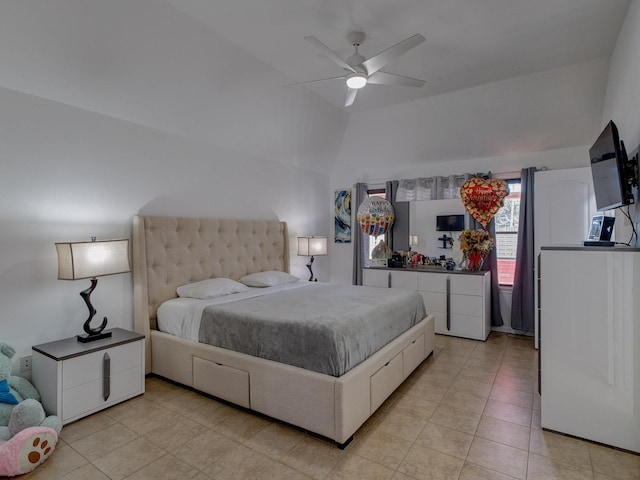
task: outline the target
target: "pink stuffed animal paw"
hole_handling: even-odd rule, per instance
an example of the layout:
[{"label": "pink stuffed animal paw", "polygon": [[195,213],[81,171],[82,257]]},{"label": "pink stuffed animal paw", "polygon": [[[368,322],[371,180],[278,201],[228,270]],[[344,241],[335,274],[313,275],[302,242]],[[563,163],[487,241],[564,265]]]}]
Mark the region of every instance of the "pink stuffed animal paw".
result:
[{"label": "pink stuffed animal paw", "polygon": [[31,471],[48,459],[53,452],[58,438],[56,432],[52,428],[46,427],[32,427],[23,430],[6,442],[0,442],[0,476],[11,476],[20,475]]}]

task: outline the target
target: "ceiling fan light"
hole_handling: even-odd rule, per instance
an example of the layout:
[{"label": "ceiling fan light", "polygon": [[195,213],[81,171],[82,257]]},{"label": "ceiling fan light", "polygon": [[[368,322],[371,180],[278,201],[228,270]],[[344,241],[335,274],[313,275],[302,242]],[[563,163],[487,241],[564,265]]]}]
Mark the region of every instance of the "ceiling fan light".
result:
[{"label": "ceiling fan light", "polygon": [[349,88],[355,89],[359,89],[363,87],[367,84],[367,77],[364,73],[356,72],[348,75],[346,79],[346,83]]}]

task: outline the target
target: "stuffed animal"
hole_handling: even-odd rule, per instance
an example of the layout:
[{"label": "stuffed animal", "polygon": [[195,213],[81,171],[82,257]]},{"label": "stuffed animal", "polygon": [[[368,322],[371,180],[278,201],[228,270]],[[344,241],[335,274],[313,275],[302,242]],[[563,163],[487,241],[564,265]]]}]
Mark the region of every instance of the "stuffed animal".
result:
[{"label": "stuffed animal", "polygon": [[21,377],[11,375],[11,359],[15,354],[15,350],[5,343],[0,343],[0,475],[11,476],[25,473],[32,470],[49,457],[53,450],[62,427],[62,421],[56,416],[46,416],[40,400],[39,393],[29,381]]}]

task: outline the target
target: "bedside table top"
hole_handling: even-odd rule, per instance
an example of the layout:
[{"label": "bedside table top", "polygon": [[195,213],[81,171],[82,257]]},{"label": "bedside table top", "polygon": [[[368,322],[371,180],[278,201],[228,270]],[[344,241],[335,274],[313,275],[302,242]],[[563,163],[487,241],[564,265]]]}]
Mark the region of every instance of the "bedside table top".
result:
[{"label": "bedside table top", "polygon": [[105,330],[112,332],[112,336],[108,338],[102,339],[87,343],[80,342],[74,337],[38,345],[32,346],[32,350],[36,351],[57,361],[60,361],[113,347],[119,345],[141,340],[144,339],[144,335],[119,328]]}]

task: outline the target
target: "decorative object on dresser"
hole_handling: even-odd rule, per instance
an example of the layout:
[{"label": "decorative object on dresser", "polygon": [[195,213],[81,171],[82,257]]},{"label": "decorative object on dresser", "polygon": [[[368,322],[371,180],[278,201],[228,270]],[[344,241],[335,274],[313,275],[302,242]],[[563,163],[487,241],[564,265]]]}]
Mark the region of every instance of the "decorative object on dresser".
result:
[{"label": "decorative object on dresser", "polygon": [[306,265],[310,273],[309,281],[317,281],[312,270],[312,265],[314,261],[314,256],[322,256],[327,255],[327,237],[319,236],[307,236],[303,237],[298,237],[298,247],[297,252],[298,256],[309,256],[311,257],[309,261]]},{"label": "decorative object on dresser", "polygon": [[90,287],[80,293],[89,310],[89,316],[83,326],[86,335],[77,335],[77,340],[81,342],[90,342],[111,336],[111,332],[104,330],[107,324],[107,317],[105,316],[100,326],[91,328],[91,321],[96,312],[90,301],[90,296],[97,285],[97,277],[130,272],[129,249],[129,240],[125,239],[101,241],[96,241],[96,237],[92,237],[91,242],[77,242],[55,243],[58,259],[58,279],[67,280],[90,279],[91,283]]},{"label": "decorative object on dresser", "polygon": [[357,212],[357,219],[361,229],[364,234],[376,237],[385,234],[393,225],[395,218],[395,213],[392,204],[384,198],[373,196],[363,201]]},{"label": "decorative object on dresser", "polygon": [[464,183],[460,190],[460,194],[463,204],[472,217],[485,228],[504,203],[504,198],[508,195],[509,191],[507,182],[501,179],[495,179],[471,178]]},{"label": "decorative object on dresser", "polygon": [[458,240],[460,247],[467,262],[466,269],[470,271],[481,271],[484,259],[489,255],[495,246],[495,242],[487,230],[482,229],[472,230],[467,229],[461,233]]},{"label": "decorative object on dresser", "polygon": [[118,328],[108,331],[109,337],[87,343],[80,343],[73,337],[32,347],[33,355],[32,371],[33,381],[40,393],[42,403],[47,413],[57,415],[66,424],[103,409],[144,393],[144,373],[145,347],[143,335]]}]

